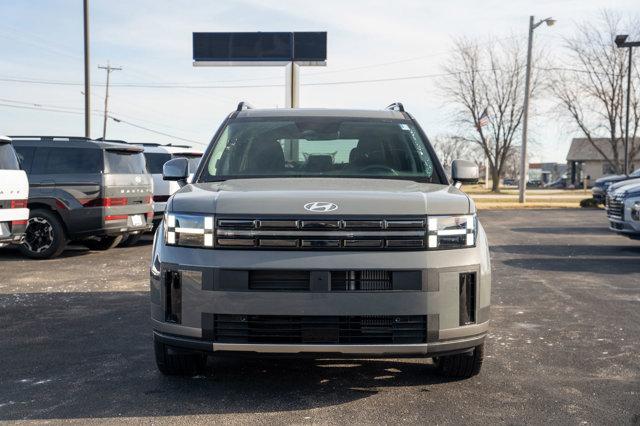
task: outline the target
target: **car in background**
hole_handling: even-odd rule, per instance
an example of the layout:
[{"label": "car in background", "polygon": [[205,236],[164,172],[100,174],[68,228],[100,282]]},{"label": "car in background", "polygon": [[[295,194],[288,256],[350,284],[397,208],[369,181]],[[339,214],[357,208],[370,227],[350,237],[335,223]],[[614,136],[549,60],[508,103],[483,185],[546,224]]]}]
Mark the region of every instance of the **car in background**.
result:
[{"label": "car in background", "polygon": [[153,221],[154,227],[158,225],[162,219],[165,209],[166,203],[170,196],[180,188],[177,182],[162,180],[162,174],[163,166],[168,161],[175,158],[185,158],[188,160],[190,177],[198,167],[203,152],[188,145],[180,145],[170,144],[164,145],[152,143],[142,143],[138,145],[143,146],[148,172],[153,176],[153,203],[154,217]]},{"label": "car in background", "polygon": [[567,176],[563,176],[551,182],[544,184],[544,188],[561,189],[566,189],[572,187]]},{"label": "car in background", "polygon": [[538,179],[532,179],[527,182],[527,188],[538,188],[542,187],[542,181]]},{"label": "car in background", "polygon": [[20,169],[20,165],[15,151],[12,145],[11,139],[5,136],[0,136],[0,248],[9,244],[18,244],[22,242],[27,224],[29,213],[27,203],[29,192],[29,185],[26,173]]},{"label": "car in background", "polygon": [[640,179],[633,179],[635,180],[623,182],[627,184],[618,186],[607,194],[606,207],[610,230],[633,239],[640,239]]},{"label": "car in background", "polygon": [[124,235],[144,232],[150,229],[153,214],[151,205],[152,185],[151,176],[147,173],[142,147],[98,141],[80,137],[36,136],[13,136],[13,142],[23,168],[29,177],[30,191],[28,201],[30,212],[24,242],[19,249],[28,257],[41,259],[55,257],[62,253],[69,241],[81,241],[91,249],[106,250],[120,243]]},{"label": "car in background", "polygon": [[511,178],[504,178],[503,181],[503,185],[506,186],[518,186],[519,183],[518,183],[517,179]]},{"label": "car in background", "polygon": [[636,178],[640,178],[640,168],[634,171],[628,175],[620,174],[622,175],[610,175],[602,177],[596,180],[592,189],[593,198],[600,204],[605,203],[606,200],[607,190],[609,186],[627,180]]}]

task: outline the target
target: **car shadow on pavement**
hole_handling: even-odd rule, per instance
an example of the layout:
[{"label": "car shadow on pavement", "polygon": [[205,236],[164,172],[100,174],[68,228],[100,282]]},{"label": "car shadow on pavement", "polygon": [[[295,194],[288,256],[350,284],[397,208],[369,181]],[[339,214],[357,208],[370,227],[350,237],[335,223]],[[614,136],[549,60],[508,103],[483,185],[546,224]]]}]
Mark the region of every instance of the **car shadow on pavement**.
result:
[{"label": "car shadow on pavement", "polygon": [[[38,261],[38,260],[30,258],[22,254],[17,248],[11,247],[8,247],[0,249],[0,262],[5,261],[25,260],[34,261]],[[75,244],[67,247],[63,252],[63,253],[56,258],[57,259],[71,258],[88,254],[91,252],[87,247],[80,244]],[[44,260],[50,260],[49,258]]]},{"label": "car shadow on pavement", "polygon": [[522,245],[503,245],[490,247],[492,254],[502,257],[513,255],[526,255],[526,257],[500,258],[500,262],[505,265],[529,270],[607,274],[621,275],[640,272],[640,246],[570,245],[524,244]]},{"label": "car shadow on pavement", "polygon": [[511,231],[522,233],[545,234],[554,234],[552,235],[560,234],[583,235],[587,234],[610,235],[613,233],[605,226],[594,226],[590,227],[586,226],[568,226],[560,227],[546,226],[544,227],[527,227],[511,228]]},{"label": "car shadow on pavement", "polygon": [[338,405],[361,399],[393,387],[424,386],[424,391],[444,381],[436,375],[433,365],[426,359],[365,360],[319,359],[247,359],[229,358],[213,359],[213,369],[206,374],[194,377],[164,377],[155,368],[147,292],[77,292],[73,293],[21,293],[0,295],[0,320],[5,326],[0,331],[0,355],[3,361],[0,365],[0,420],[37,419],[65,419],[171,415],[278,412]]},{"label": "car shadow on pavement", "polygon": [[[597,258],[593,260],[599,260],[604,257],[634,257],[637,259],[640,254],[640,243],[637,247],[631,246],[605,245],[589,245],[573,244],[569,245],[545,244],[516,244],[512,245],[497,245],[490,248],[491,252],[497,253],[550,256],[559,258],[564,257],[587,256]],[[601,259],[605,261],[611,259]]]}]

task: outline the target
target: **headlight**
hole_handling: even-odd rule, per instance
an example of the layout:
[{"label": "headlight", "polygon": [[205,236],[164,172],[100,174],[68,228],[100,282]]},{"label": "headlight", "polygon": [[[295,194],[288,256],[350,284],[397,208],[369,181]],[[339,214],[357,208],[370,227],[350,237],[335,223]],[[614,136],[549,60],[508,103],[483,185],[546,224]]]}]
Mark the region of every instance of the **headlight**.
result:
[{"label": "headlight", "polygon": [[640,201],[635,201],[633,205],[632,203],[631,210],[631,218],[636,221],[640,221]]},{"label": "headlight", "polygon": [[173,213],[165,213],[164,224],[165,244],[177,246],[200,247],[214,247],[214,216]]},{"label": "headlight", "polygon": [[428,248],[434,249],[462,248],[475,246],[477,231],[477,218],[475,214],[472,215],[450,216],[428,216]]}]

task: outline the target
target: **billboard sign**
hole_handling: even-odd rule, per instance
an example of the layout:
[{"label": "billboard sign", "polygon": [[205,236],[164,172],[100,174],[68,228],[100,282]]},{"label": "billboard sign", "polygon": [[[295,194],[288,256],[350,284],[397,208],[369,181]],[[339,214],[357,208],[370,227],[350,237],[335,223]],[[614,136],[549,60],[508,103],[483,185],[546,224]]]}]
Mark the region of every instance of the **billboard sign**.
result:
[{"label": "billboard sign", "polygon": [[327,32],[193,32],[193,55],[194,65],[282,65],[287,63],[294,62],[304,65],[325,65],[327,52]]}]

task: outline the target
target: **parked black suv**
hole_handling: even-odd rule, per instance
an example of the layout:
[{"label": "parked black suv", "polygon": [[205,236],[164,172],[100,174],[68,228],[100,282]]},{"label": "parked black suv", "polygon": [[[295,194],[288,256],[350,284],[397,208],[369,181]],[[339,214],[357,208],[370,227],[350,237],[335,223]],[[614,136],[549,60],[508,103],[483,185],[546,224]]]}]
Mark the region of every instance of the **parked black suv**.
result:
[{"label": "parked black suv", "polygon": [[12,136],[22,167],[28,174],[30,185],[29,203],[30,216],[22,252],[31,258],[51,258],[60,254],[70,240],[82,240],[89,248],[101,250],[112,248],[120,242],[123,235],[143,232],[150,229],[153,215],[151,200],[152,194],[151,176],[147,172],[141,147],[123,144],[102,142],[80,137],[32,136]]}]

